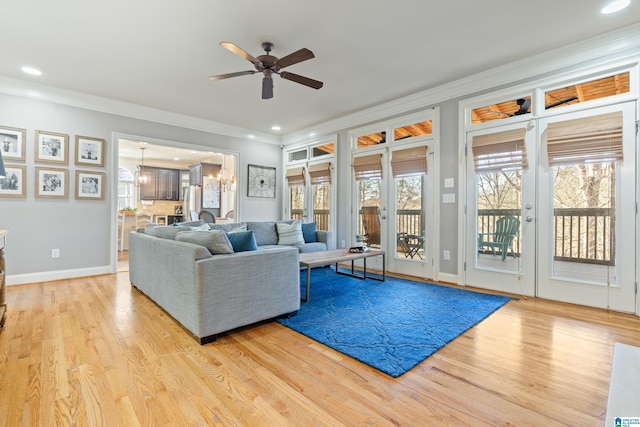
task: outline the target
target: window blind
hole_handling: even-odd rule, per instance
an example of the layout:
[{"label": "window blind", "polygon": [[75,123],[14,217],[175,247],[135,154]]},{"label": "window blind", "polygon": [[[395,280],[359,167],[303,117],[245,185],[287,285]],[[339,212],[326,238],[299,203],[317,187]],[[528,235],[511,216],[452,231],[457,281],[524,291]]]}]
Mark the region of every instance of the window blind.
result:
[{"label": "window blind", "polygon": [[547,155],[550,166],[599,162],[623,161],[622,132],[622,111],[549,124],[547,130]]},{"label": "window blind", "polygon": [[528,169],[528,163],[526,151],[525,139],[526,129],[522,128],[477,136],[473,137],[472,144],[472,148],[474,159],[474,165],[476,173],[493,173],[512,170],[517,170]]},{"label": "window blind", "polygon": [[286,179],[289,186],[301,185],[305,185],[305,167],[298,167],[296,168],[291,168],[287,169],[286,174]]},{"label": "window blind", "polygon": [[382,154],[374,154],[374,155],[355,157],[353,163],[354,172],[356,181],[360,181],[370,179],[382,179]]},{"label": "window blind", "polygon": [[331,164],[329,161],[324,163],[310,165],[309,168],[310,182],[312,185],[319,184],[327,183],[331,183],[331,179],[330,168]]},{"label": "window blind", "polygon": [[425,146],[393,151],[392,154],[391,164],[392,174],[394,178],[417,175],[422,175],[427,173],[427,147]]}]

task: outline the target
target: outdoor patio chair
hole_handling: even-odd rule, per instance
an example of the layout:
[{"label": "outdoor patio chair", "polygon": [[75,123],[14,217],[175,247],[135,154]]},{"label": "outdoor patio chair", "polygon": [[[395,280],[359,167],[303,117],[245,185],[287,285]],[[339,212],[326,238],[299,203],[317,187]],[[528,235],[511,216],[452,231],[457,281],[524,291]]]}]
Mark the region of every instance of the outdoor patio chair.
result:
[{"label": "outdoor patio chair", "polygon": [[397,238],[399,250],[405,254],[405,258],[413,258],[417,255],[420,259],[424,259],[420,252],[423,248],[424,244],[424,238],[421,236],[405,233],[407,232],[400,232],[397,234]]},{"label": "outdoor patio chair", "polygon": [[380,211],[378,206],[366,206],[362,208],[362,220],[363,224],[364,234],[365,241],[367,246],[376,245],[380,245]]},{"label": "outdoor patio chair", "polygon": [[489,247],[495,257],[496,254],[495,249],[500,249],[502,261],[506,259],[507,251],[510,249],[514,258],[516,258],[515,251],[513,247],[513,241],[519,232],[520,221],[515,216],[505,216],[498,219],[495,224],[495,228],[493,233],[478,233],[478,250],[485,247]]}]

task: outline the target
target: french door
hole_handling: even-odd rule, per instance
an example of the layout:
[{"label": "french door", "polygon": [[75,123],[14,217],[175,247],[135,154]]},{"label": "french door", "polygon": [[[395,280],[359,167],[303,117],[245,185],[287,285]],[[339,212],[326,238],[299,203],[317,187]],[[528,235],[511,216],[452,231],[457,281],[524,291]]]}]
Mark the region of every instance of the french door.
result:
[{"label": "french door", "polygon": [[[538,297],[628,312],[635,312],[635,208],[636,157],[635,102],[623,104],[546,118],[539,121],[539,135],[548,152],[553,152],[554,133],[562,136],[565,128],[579,127],[581,135],[577,147],[581,150],[588,148],[587,161],[553,164],[553,154],[540,159],[539,204]],[[603,127],[617,129],[603,134],[590,131],[588,127],[599,120],[608,120],[612,122]],[[595,160],[590,148],[591,143],[604,149],[601,158]],[[565,152],[560,156],[569,157]]]},{"label": "french door", "polygon": [[[353,162],[367,171],[357,174],[354,182],[355,206],[352,227],[355,233],[352,245],[359,244],[356,236],[362,236],[364,244],[373,249],[381,249],[386,251],[387,271],[425,278],[433,278],[433,239],[434,233],[433,209],[433,174],[428,171],[426,166],[429,146],[423,143],[367,151],[364,155],[354,157]],[[382,269],[380,256],[367,259],[368,265],[375,269]],[[415,164],[424,161],[423,167]]]},{"label": "french door", "polygon": [[[535,169],[531,164],[536,155],[535,130],[528,126],[527,120],[518,123],[488,128],[467,133],[466,225],[465,283],[471,286],[511,293],[533,296],[535,292]],[[518,225],[514,234],[504,246],[482,246],[501,239],[495,237],[498,220],[505,217],[514,217]]]},{"label": "french door", "polygon": [[[477,287],[627,312],[635,312],[636,161],[635,102],[564,114],[467,133],[467,149],[465,283]],[[515,166],[484,172],[482,168],[483,144],[488,140],[497,144],[493,147],[513,158],[525,157],[525,162]],[[511,215],[519,220],[519,228],[510,245],[485,243],[496,239],[497,220]],[[525,139],[519,150],[500,148],[505,139],[513,139],[514,132]]]}]

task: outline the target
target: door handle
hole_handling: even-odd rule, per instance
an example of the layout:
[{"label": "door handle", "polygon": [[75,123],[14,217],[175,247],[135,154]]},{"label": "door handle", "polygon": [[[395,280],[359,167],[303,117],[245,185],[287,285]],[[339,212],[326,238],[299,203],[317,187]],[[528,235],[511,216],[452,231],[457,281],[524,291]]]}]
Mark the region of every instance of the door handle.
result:
[{"label": "door handle", "polygon": [[532,222],[533,219],[532,216],[526,216],[525,220],[528,222]]},{"label": "door handle", "polygon": [[379,218],[383,219],[387,219],[386,215],[381,215],[381,217]]}]

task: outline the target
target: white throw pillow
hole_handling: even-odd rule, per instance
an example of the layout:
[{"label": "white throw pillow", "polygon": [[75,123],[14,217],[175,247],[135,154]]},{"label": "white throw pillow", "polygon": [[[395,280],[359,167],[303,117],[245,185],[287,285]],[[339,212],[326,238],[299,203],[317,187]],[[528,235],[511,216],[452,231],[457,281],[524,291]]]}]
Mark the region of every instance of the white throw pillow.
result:
[{"label": "white throw pillow", "polygon": [[281,223],[276,223],[277,230],[278,234],[278,245],[297,245],[305,243],[303,237],[301,223],[299,222],[295,222],[291,224]]}]

